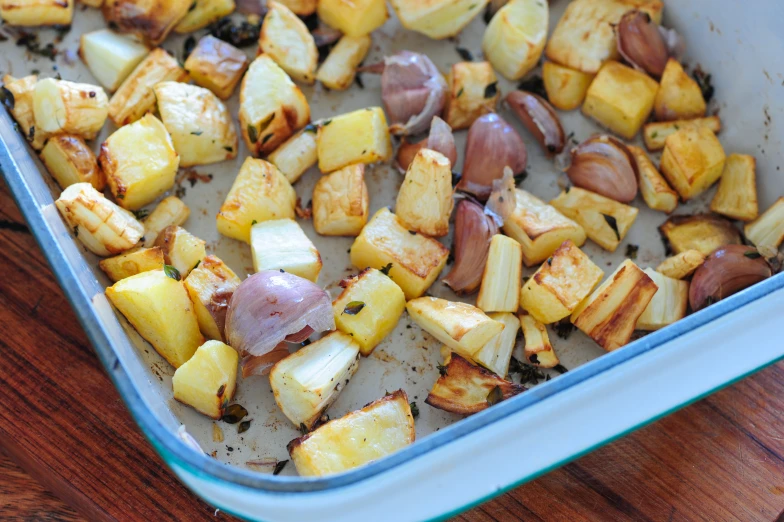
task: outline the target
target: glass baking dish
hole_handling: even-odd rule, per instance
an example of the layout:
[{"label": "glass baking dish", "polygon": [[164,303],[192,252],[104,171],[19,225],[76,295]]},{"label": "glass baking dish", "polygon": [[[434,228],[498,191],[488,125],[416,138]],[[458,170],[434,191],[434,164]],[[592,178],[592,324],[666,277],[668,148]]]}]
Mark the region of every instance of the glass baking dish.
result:
[{"label": "glass baking dish", "polygon": [[[550,336],[563,363],[570,371],[492,408],[464,419],[426,406],[423,401],[437,374],[438,345],[428,341],[406,316],[372,356],[361,361],[360,370],[330,411],[334,418],[402,386],[420,406],[417,443],[393,455],[342,475],[319,479],[296,478],[290,465],[278,477],[253,471],[242,463],[265,455],[285,459],[285,443],[299,434],[274,407],[265,378],[240,382],[238,400],[250,410],[253,426],[241,438],[230,425],[222,425],[226,441],[212,442],[212,422],[171,400],[170,369],[113,310],[102,293],[108,281],[63,223],[52,202],[59,192],[4,110],[0,116],[0,166],[10,188],[100,358],[141,429],[182,481],[217,508],[248,518],[266,520],[361,520],[391,512],[396,520],[422,520],[449,516],[558,466],[767,365],[784,356],[784,347],[775,328],[784,306],[784,277],[780,274],[662,330],[646,336],[609,355],[577,331],[566,341]],[[784,104],[780,95],[784,72],[784,41],[774,24],[784,16],[784,5],[768,0],[743,5],[696,0],[666,3],[664,20],[688,39],[688,60],[712,73],[724,129],[719,137],[727,150],[756,155],[761,210],[784,194],[781,176]],[[216,234],[213,217],[247,152],[242,149],[237,161],[195,169],[213,175],[212,182],[182,182],[193,215],[185,225],[242,276],[250,265],[248,248]],[[435,42],[401,30],[393,19],[376,33],[368,63],[392,51],[407,48],[426,52],[442,70],[461,59],[456,46],[478,54],[484,23],[479,16],[456,41]],[[364,75],[365,89],[355,88],[343,94],[305,88],[315,119],[381,103],[377,78]],[[639,244],[638,264],[653,267],[665,256],[656,228],[666,217],[638,204],[640,216],[625,242]],[[308,223],[301,222],[325,259],[320,283],[334,293],[336,282],[351,271],[346,252],[352,240],[317,237]],[[518,127],[529,148],[529,176],[522,186],[545,199],[558,194],[557,174],[522,127]],[[371,212],[393,202],[401,178],[391,167],[377,166],[370,172]],[[11,72],[17,77],[39,68],[42,76],[55,75],[45,58],[30,64],[20,47],[4,42]],[[74,26],[61,45],[74,50],[80,33],[104,25],[99,13],[90,10],[76,13]],[[560,114],[566,130],[582,141],[596,129],[577,112]],[[613,256],[588,243],[585,249],[608,273],[623,259],[624,244]],[[187,448],[175,434],[182,423],[216,459]],[[93,82],[86,68],[56,63],[64,79]],[[310,172],[294,186],[305,201],[319,173]],[[678,207],[677,215],[704,210],[710,197]],[[551,24],[557,23],[566,1],[551,6]],[[435,283],[433,295],[455,298],[441,283]],[[164,45],[178,55],[182,41],[175,38]],[[504,94],[514,87],[503,80],[498,86]],[[94,143],[96,147],[111,132],[107,127]],[[228,104],[233,114],[237,112],[236,95]],[[508,111],[501,111],[508,121],[518,124]],[[461,156],[465,135],[457,135]]]}]

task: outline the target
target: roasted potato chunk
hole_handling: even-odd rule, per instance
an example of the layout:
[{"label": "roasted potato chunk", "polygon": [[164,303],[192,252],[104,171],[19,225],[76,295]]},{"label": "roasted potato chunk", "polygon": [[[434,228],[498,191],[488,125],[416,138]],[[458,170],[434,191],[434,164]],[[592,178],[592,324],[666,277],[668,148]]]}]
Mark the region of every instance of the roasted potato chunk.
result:
[{"label": "roasted potato chunk", "polygon": [[85,182],[90,183],[96,190],[101,191],[105,185],[105,178],[97,163],[97,158],[81,137],[65,135],[57,135],[48,140],[41,153],[40,157],[47,169],[63,190],[74,183]]},{"label": "roasted potato chunk", "polygon": [[235,8],[235,4],[234,0],[195,0],[195,2],[189,9],[187,13],[174,28],[174,31],[178,33],[189,33],[201,29],[218,20],[232,13]]},{"label": "roasted potato chunk", "polygon": [[669,325],[685,317],[688,303],[689,285],[686,281],[670,278],[650,268],[643,270],[657,286],[658,290],[638,320],[636,328],[640,330],[650,331],[659,329]]},{"label": "roasted potato chunk", "polygon": [[180,168],[214,163],[235,158],[237,154],[239,142],[231,116],[225,105],[210,90],[179,82],[169,81],[158,83],[154,88],[162,121],[170,135],[176,151],[180,158]]},{"label": "roasted potato chunk", "polygon": [[162,269],[164,264],[164,258],[162,250],[158,247],[151,248],[141,248],[132,250],[114,257],[103,259],[99,262],[99,266],[112,282],[116,282],[120,280],[146,271]]},{"label": "roasted potato chunk", "polygon": [[582,112],[613,132],[628,140],[633,139],[649,116],[653,107],[658,87],[658,83],[644,73],[616,62],[611,61],[603,65],[588,89],[583,107]]},{"label": "roasted potato chunk", "polygon": [[144,226],[144,246],[148,247],[154,245],[159,233],[167,227],[174,225],[181,225],[186,221],[190,214],[190,209],[180,199],[175,196],[169,196],[162,200],[143,222]]},{"label": "roasted potato chunk", "polygon": [[371,107],[344,114],[325,121],[319,126],[317,147],[319,168],[324,174],[356,163],[372,163],[389,160],[393,153],[387,120],[381,107]]},{"label": "roasted potato chunk", "polygon": [[384,207],[379,210],[364,228],[351,247],[350,254],[352,264],[361,269],[368,267],[382,269],[391,264],[391,268],[387,269],[388,274],[401,288],[408,299],[419,297],[430,287],[445,266],[449,251],[446,247],[434,239],[418,234],[412,234],[388,208]]},{"label": "roasted potato chunk", "polygon": [[587,91],[595,76],[594,74],[590,74],[559,65],[553,62],[548,61],[543,64],[542,75],[544,86],[550,103],[557,109],[568,111],[579,108],[584,101]]},{"label": "roasted potato chunk", "polygon": [[514,212],[505,222],[503,228],[504,233],[521,243],[523,250],[523,263],[529,267],[546,260],[564,241],[570,240],[580,247],[585,241],[586,235],[582,227],[562,214],[552,206],[545,203],[529,193],[520,189],[516,189],[516,207]]},{"label": "roasted potato chunk", "polygon": [[225,325],[225,320],[229,302],[234,291],[240,285],[241,281],[231,269],[220,259],[209,254],[189,273],[184,283],[195,309],[199,327],[201,331],[207,338],[221,341],[225,341],[224,329]]},{"label": "roasted potato chunk", "polygon": [[631,145],[627,145],[636,163],[640,192],[648,207],[654,210],[670,213],[675,210],[678,204],[678,194],[669,186],[664,178],[647,155],[641,148]]},{"label": "roasted potato chunk", "polygon": [[756,181],[756,161],[753,156],[740,154],[732,154],[726,158],[724,169],[720,179],[718,190],[711,203],[710,211],[743,221],[750,221],[758,218],[758,207]]},{"label": "roasted potato chunk", "polygon": [[296,194],[292,186],[274,165],[263,160],[248,157],[243,164],[217,216],[217,230],[223,235],[249,243],[251,238],[251,226],[257,222],[286,218],[293,219],[295,215]]},{"label": "roasted potato chunk", "polygon": [[753,243],[756,247],[766,247],[778,248],[784,239],[784,197],[780,198],[756,220],[745,225],[744,229],[747,239]]},{"label": "roasted potato chunk", "polygon": [[501,94],[497,86],[497,78],[489,62],[460,62],[453,65],[447,78],[448,89],[443,115],[446,122],[455,130],[469,128],[476,119],[487,113],[495,111]]},{"label": "roasted potato chunk", "polygon": [[197,84],[212,91],[215,95],[224,100],[230,98],[236,87],[249,65],[249,61],[245,53],[229,44],[210,35],[202,37],[185,62],[184,69]]},{"label": "roasted potato chunk", "polygon": [[294,13],[301,16],[307,16],[312,14],[316,11],[318,0],[279,0],[279,2],[289,8]]},{"label": "roasted potato chunk", "polygon": [[536,66],[545,47],[549,21],[549,11],[548,4],[539,0],[511,0],[494,15],[487,27],[483,36],[482,49],[487,59],[500,74],[510,80],[519,80]]},{"label": "roasted potato chunk", "polygon": [[327,335],[292,354],[275,364],[270,373],[270,383],[276,402],[281,410],[299,430],[303,424],[306,429],[312,429],[329,406],[338,398],[339,394],[353,376],[359,365],[359,346],[350,335],[337,331]]},{"label": "roasted potato chunk", "polygon": [[[112,193],[122,207],[132,210],[136,210],[152,202],[173,186],[179,163],[179,157],[174,148],[171,137],[162,122],[150,113],[141,119],[114,132],[102,145],[98,159]],[[138,153],[144,151],[143,155]]]},{"label": "roasted potato chunk", "polygon": [[294,219],[278,219],[265,221],[255,224],[251,228],[251,248],[254,270],[257,272],[265,270],[282,270],[312,281],[316,282],[322,267],[322,261],[319,252]]},{"label": "roasted potato chunk", "polygon": [[605,61],[619,58],[614,28],[627,11],[638,9],[648,14],[656,24],[660,23],[664,5],[661,0],[576,0],[570,3],[551,36],[545,52],[548,59],[570,68],[592,74],[597,73]]},{"label": "roasted potato chunk", "polygon": [[219,341],[210,340],[199,347],[188,361],[184,363],[177,369],[172,377],[172,383],[174,399],[193,408],[203,414],[216,420],[221,418],[225,410],[235,393],[238,362],[238,354],[234,349]]},{"label": "roasted potato chunk", "polygon": [[0,15],[4,23],[13,26],[71,26],[75,0],[1,0],[0,5]]},{"label": "roasted potato chunk", "polygon": [[658,151],[664,149],[666,138],[682,129],[691,129],[706,128],[715,133],[721,132],[721,122],[718,116],[709,116],[711,117],[699,118],[691,120],[679,120],[668,122],[655,122],[649,123],[644,125],[643,135],[646,148],[652,152]]},{"label": "roasted potato chunk", "polygon": [[572,323],[608,351],[618,349],[628,343],[639,319],[658,289],[654,281],[631,260],[625,260],[606,281],[578,306],[571,316]]},{"label": "roasted potato chunk", "polygon": [[175,267],[184,280],[192,270],[197,267],[206,256],[206,252],[205,241],[198,238],[179,226],[167,226],[158,236],[156,242],[156,246],[160,247],[164,255],[165,264]]},{"label": "roasted potato chunk", "polygon": [[430,236],[439,237],[447,235],[449,231],[449,220],[453,207],[453,197],[451,165],[449,160],[440,153],[427,149],[421,149],[417,154],[407,170],[405,177],[398,194],[396,206],[396,213],[399,219],[410,229]]},{"label": "roasted potato chunk", "polygon": [[179,65],[176,59],[170,55],[162,48],[157,48],[148,54],[122,83],[109,102],[109,116],[116,125],[121,126],[137,121],[155,106],[156,99],[153,89],[157,83],[165,81],[187,81],[189,75]]},{"label": "roasted potato chunk", "polygon": [[135,218],[133,214],[119,207],[107,199],[89,183],[82,182],[69,185],[54,203],[68,226],[73,230],[76,237],[93,253],[100,256],[111,256],[128,250],[136,246],[142,237],[143,227]]},{"label": "roasted potato chunk", "polygon": [[389,17],[385,0],[319,0],[317,6],[318,18],[328,25],[349,36],[360,36],[369,34],[383,24]]},{"label": "roasted potato chunk", "polygon": [[721,144],[712,131],[706,128],[687,128],[681,130],[665,139],[665,148],[661,158],[661,171],[672,187],[676,189],[683,200],[689,200],[705,191],[718,180],[722,173],[725,163],[725,153]]},{"label": "roasted potato chunk", "polygon": [[465,303],[448,301],[443,299],[432,297],[421,297],[409,301],[406,305],[409,316],[424,330],[456,352],[470,358],[505,327],[503,323],[490,319],[483,311],[476,307]]},{"label": "roasted potato chunk", "polygon": [[291,184],[295,183],[307,170],[315,165],[318,159],[317,148],[316,130],[315,125],[311,131],[309,125],[306,128],[295,134],[271,153],[266,160],[274,164],[284,175]]},{"label": "roasted potato chunk", "polygon": [[242,135],[248,147],[253,154],[266,154],[274,150],[297,130],[307,124],[310,119],[310,109],[306,98],[285,72],[269,56],[262,54],[253,61],[244,77],[241,85],[239,118]]},{"label": "roasted potato chunk", "polygon": [[411,411],[408,397],[403,390],[398,390],[358,410],[324,424],[310,433],[290,442],[287,447],[290,455],[300,476],[322,476],[341,472],[358,467],[388,455],[414,442],[415,436],[414,420]]},{"label": "roasted potato chunk", "polygon": [[204,340],[199,330],[193,305],[182,282],[167,276],[162,269],[144,272],[121,280],[106,289],[106,296],[143,338],[149,342],[161,356],[177,369],[188,361]]},{"label": "roasted potato chunk", "polygon": [[105,0],[102,8],[104,17],[109,25],[115,27],[121,32],[134,34],[153,45],[158,45],[162,43],[171,31],[186,15],[193,6],[193,0]]},{"label": "roasted potato chunk", "polygon": [[33,105],[33,93],[38,79],[37,75],[32,75],[18,79],[6,74],[3,78],[3,86],[6,91],[6,97],[9,93],[13,100],[9,111],[19,126],[24,136],[30,144],[36,150],[41,150],[46,142],[50,135],[41,129],[36,129],[35,125]]},{"label": "roasted potato chunk", "polygon": [[67,134],[80,136],[87,140],[94,139],[105,123],[108,113],[108,97],[101,87],[88,84],[77,83],[50,78],[37,81],[33,94],[33,110],[36,128],[50,134]]},{"label": "roasted potato chunk", "polygon": [[666,259],[656,268],[656,271],[670,278],[678,280],[686,278],[702,265],[705,260],[706,256],[697,250],[687,250]]},{"label": "roasted potato chunk", "polygon": [[488,2],[488,0],[429,0],[425,1],[419,0],[391,0],[391,4],[397,15],[403,27],[423,34],[433,39],[442,39],[455,36],[477,16]]},{"label": "roasted potato chunk", "polygon": [[525,342],[523,351],[525,359],[534,366],[545,368],[553,368],[561,362],[555,352],[549,339],[546,326],[523,311],[519,317]]},{"label": "roasted potato chunk", "polygon": [[[507,381],[483,368],[472,364],[458,353],[453,353],[442,374],[436,382],[425,401],[430,406],[449,412],[466,415],[476,413],[492,406],[491,401],[504,400],[527,390],[524,386]],[[497,399],[490,395],[498,387]]]},{"label": "roasted potato chunk", "polygon": [[353,84],[356,74],[356,69],[366,57],[372,42],[370,35],[354,36],[343,36],[332,49],[326,59],[318,70],[316,79],[329,89],[336,90],[346,90]]},{"label": "roasted potato chunk", "polygon": [[79,55],[93,75],[104,88],[113,93],[151,51],[144,45],[127,36],[119,34],[109,29],[103,29],[83,34],[80,40]]},{"label": "roasted potato chunk", "polygon": [[365,165],[361,164],[346,167],[327,175],[322,176],[316,184],[313,191],[313,226],[318,234],[332,236],[358,236],[369,219],[369,199],[368,190],[364,180]]},{"label": "roasted potato chunk", "polygon": [[[487,314],[492,319],[505,325],[504,329],[490,340],[478,351],[470,358],[476,363],[494,372],[496,375],[505,377],[507,374],[511,358],[516,342],[517,334],[520,328],[520,322],[515,314],[506,312]],[[445,349],[451,351],[448,347],[444,346]]]},{"label": "roasted potato chunk", "polygon": [[395,328],[405,308],[405,297],[399,286],[386,274],[373,268],[368,268],[358,274],[342,280],[339,285],[344,289],[332,304],[335,323],[339,330],[349,335],[359,344],[362,355],[369,356],[377,345]]},{"label": "roasted potato chunk", "polygon": [[704,117],[706,109],[706,104],[699,86],[696,81],[685,72],[682,66],[677,60],[670,58],[667,63],[662,76],[654,104],[654,114],[656,119],[660,121],[685,120]]},{"label": "roasted potato chunk", "polygon": [[731,244],[741,244],[740,232],[736,229],[730,221],[715,215],[707,214],[697,214],[689,216],[672,216],[663,224],[658,229],[674,253],[678,254],[690,250],[696,250],[707,256],[719,247]]},{"label": "roasted potato chunk", "polygon": [[268,5],[269,10],[264,18],[261,30],[259,44],[261,51],[271,58],[294,80],[306,84],[314,84],[318,58],[318,52],[313,37],[302,20],[281,3],[270,1]]},{"label": "roasted potato chunk", "polygon": [[522,271],[522,246],[515,239],[499,234],[492,237],[484,270],[480,289],[477,299],[477,307],[486,312],[517,312],[519,305]]},{"label": "roasted potato chunk", "polygon": [[547,324],[556,322],[569,316],[590,293],[604,276],[603,270],[598,266],[571,241],[567,239],[525,284],[520,293],[520,306],[538,321]]}]

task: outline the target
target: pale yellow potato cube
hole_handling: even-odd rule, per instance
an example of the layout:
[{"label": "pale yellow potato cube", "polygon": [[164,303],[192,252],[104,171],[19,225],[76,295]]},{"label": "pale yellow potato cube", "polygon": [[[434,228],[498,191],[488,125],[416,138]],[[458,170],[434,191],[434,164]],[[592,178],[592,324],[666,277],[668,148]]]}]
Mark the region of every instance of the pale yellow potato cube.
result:
[{"label": "pale yellow potato cube", "polygon": [[172,30],[187,14],[194,5],[193,0],[104,0],[102,11],[106,22],[111,26],[116,27],[118,31],[131,33],[155,46],[161,44]]},{"label": "pale yellow potato cube", "polygon": [[706,128],[687,128],[681,130],[665,139],[665,148],[661,158],[661,171],[672,187],[676,189],[683,200],[689,200],[705,191],[718,180],[722,173],[725,163],[725,153],[721,144],[712,131]]},{"label": "pale yellow potato cube", "polygon": [[648,207],[652,209],[669,213],[675,210],[679,200],[677,192],[671,188],[653,163],[644,151],[641,148],[631,145],[626,146],[632,154],[636,163],[638,174],[638,180],[641,194]]},{"label": "pale yellow potato cube", "polygon": [[263,160],[248,157],[244,162],[217,216],[217,229],[222,235],[250,243],[252,225],[258,222],[295,217],[296,194],[292,186],[274,165]]},{"label": "pale yellow potato cube", "polygon": [[285,5],[293,12],[298,15],[307,16],[312,14],[316,11],[318,0],[279,0],[279,2]]},{"label": "pale yellow potato cube", "polygon": [[234,349],[219,341],[210,340],[199,347],[190,359],[179,367],[172,377],[172,383],[174,399],[193,408],[203,414],[216,420],[221,418],[225,409],[233,397],[235,392],[238,363],[238,354]]},{"label": "pale yellow potato cube", "polygon": [[197,267],[206,256],[206,252],[205,241],[193,235],[186,230],[176,225],[165,228],[158,236],[156,242],[156,246],[160,247],[164,255],[165,264],[175,267],[184,280],[192,270]]},{"label": "pale yellow potato cube", "polygon": [[88,147],[83,138],[77,136],[59,135],[49,139],[41,152],[40,158],[52,176],[63,189],[75,183],[84,182],[90,183],[96,190],[101,191],[105,185],[105,176],[98,166],[96,158],[92,150]]},{"label": "pale yellow potato cube", "polygon": [[261,51],[270,57],[294,80],[306,84],[314,84],[318,58],[318,52],[314,39],[303,21],[283,4],[275,1],[271,1],[267,3],[268,9],[261,28],[259,44]]},{"label": "pale yellow potato cube", "polygon": [[507,374],[511,358],[516,342],[517,334],[520,328],[520,322],[515,314],[506,312],[487,314],[492,319],[505,325],[504,329],[498,334],[492,338],[478,351],[471,358],[478,364],[492,371],[499,376],[504,378]]},{"label": "pale yellow potato cube", "polygon": [[495,112],[501,92],[497,85],[498,81],[494,71],[489,62],[460,62],[453,65],[447,78],[448,87],[443,116],[446,123],[456,130],[469,128],[476,119],[489,112]]},{"label": "pale yellow potato cube", "polygon": [[741,154],[731,154],[726,159],[724,169],[720,179],[718,190],[713,199],[710,206],[711,211],[742,221],[750,221],[759,217],[756,181],[756,161],[753,156]]},{"label": "pale yellow potato cube", "polygon": [[362,36],[370,33],[385,23],[388,17],[386,2],[382,0],[319,0],[317,6],[318,18],[328,25],[350,36]]},{"label": "pale yellow potato cube", "polygon": [[233,293],[241,283],[239,277],[221,260],[215,256],[207,255],[199,265],[190,272],[184,282],[186,288],[193,303],[200,331],[208,338],[225,342],[224,328],[228,305]]},{"label": "pale yellow potato cube", "polygon": [[83,34],[80,40],[79,55],[87,66],[94,77],[110,92],[114,92],[150,52],[149,48],[130,37],[119,34],[109,29],[101,29],[96,31]]},{"label": "pale yellow potato cube", "polygon": [[492,236],[479,293],[477,299],[477,307],[486,312],[516,312],[519,306],[522,270],[522,260],[523,256],[521,244],[512,238],[499,234]]},{"label": "pale yellow potato cube", "polygon": [[576,70],[548,61],[543,64],[542,71],[543,82],[550,103],[557,109],[568,111],[576,109],[582,105],[589,87],[596,75]]},{"label": "pale yellow potato cube", "polygon": [[51,78],[47,78],[37,81],[33,94],[33,111],[35,122],[35,128],[50,134],[67,134],[80,136],[87,140],[93,140],[102,128],[108,116],[108,98],[102,87],[89,84],[77,83]]},{"label": "pale yellow potato cube", "polygon": [[569,316],[585,298],[589,295],[604,276],[603,270],[597,265],[571,241],[567,239],[525,284],[520,293],[520,306],[539,322],[546,324],[554,323]]},{"label": "pale yellow potato cube", "polygon": [[403,27],[423,34],[433,39],[442,39],[455,36],[480,13],[488,2],[488,0],[391,0],[390,3],[395,11]]},{"label": "pale yellow potato cube", "polygon": [[700,251],[704,256],[708,256],[719,247],[731,244],[742,244],[741,236],[738,230],[729,220],[713,214],[695,214],[683,216],[672,216],[666,222],[659,226],[660,233],[675,254],[694,249]]},{"label": "pale yellow potato cube", "polygon": [[263,221],[252,226],[250,239],[254,270],[258,272],[265,270],[281,270],[315,282],[323,266],[319,252],[294,219],[280,219]]},{"label": "pale yellow potato cube", "polygon": [[36,129],[35,125],[33,105],[33,93],[38,79],[37,75],[31,75],[17,79],[10,75],[6,74],[3,78],[3,86],[11,95],[14,101],[13,105],[9,110],[14,119],[19,126],[23,135],[35,150],[41,150],[44,146],[50,134],[40,129]]},{"label": "pale yellow potato cube", "polygon": [[615,133],[626,139],[633,139],[652,111],[658,83],[644,73],[613,61],[606,63],[600,70],[588,89],[582,110],[585,115],[592,118]]},{"label": "pale yellow potato cube", "polygon": [[371,163],[390,160],[393,151],[387,121],[383,110],[379,107],[371,107],[344,114],[322,122],[318,132],[318,158],[319,168],[324,174],[355,163]]},{"label": "pale yellow potato cube", "polygon": [[267,158],[268,161],[276,166],[284,175],[289,182],[293,184],[310,168],[315,165],[318,159],[317,152],[317,128],[309,126],[295,134],[271,153]]},{"label": "pale yellow potato cube", "polygon": [[706,109],[706,104],[699,86],[696,81],[685,72],[682,66],[677,60],[670,58],[667,63],[662,76],[654,104],[654,113],[657,120],[662,121],[683,120],[704,117]]},{"label": "pale yellow potato cube", "polygon": [[449,231],[449,220],[454,204],[453,195],[451,165],[449,160],[439,152],[427,149],[421,149],[416,155],[408,168],[403,182],[399,191],[395,210],[398,217],[409,229],[431,236],[438,237],[447,235]]},{"label": "pale yellow potato cube", "polygon": [[400,287],[382,272],[373,268],[368,268],[358,274],[342,280],[340,284],[343,290],[336,300],[332,302],[335,324],[339,330],[349,335],[359,344],[362,355],[369,356],[377,345],[395,328],[405,308],[405,297]]},{"label": "pale yellow potato cube", "polygon": [[4,23],[11,26],[23,26],[27,27],[44,26],[71,26],[75,0],[1,0],[0,5],[0,14]]},{"label": "pale yellow potato cube", "polygon": [[112,282],[116,282],[122,279],[147,271],[162,269],[164,264],[164,258],[163,253],[160,247],[135,249],[111,258],[103,259],[99,262],[99,266]]},{"label": "pale yellow potato cube", "polygon": [[176,196],[168,196],[161,201],[143,222],[144,228],[144,246],[149,247],[155,244],[158,234],[168,226],[177,225],[181,225],[186,221],[190,214],[190,208]]},{"label": "pale yellow potato cube", "polygon": [[206,27],[210,24],[222,18],[231,14],[235,8],[235,4],[234,0],[194,0],[194,3],[179,23],[175,26],[174,31],[178,33],[189,33]]},{"label": "pale yellow potato cube", "polygon": [[523,333],[525,343],[523,351],[525,359],[530,363],[536,366],[544,368],[552,368],[561,363],[556,354],[550,341],[546,326],[523,311],[519,317],[520,323]]},{"label": "pale yellow potato cube", "polygon": [[450,250],[437,241],[421,234],[411,233],[389,209],[385,207],[377,212],[353,243],[350,254],[352,264],[361,269],[369,267],[379,269],[392,265],[387,271],[392,280],[400,286],[408,300],[421,296],[433,283],[444,267]]},{"label": "pale yellow potato cube", "polygon": [[666,138],[682,129],[689,128],[706,128],[716,133],[720,132],[722,127],[720,118],[716,116],[709,117],[692,119],[693,120],[679,120],[667,122],[653,122],[645,124],[643,131],[643,136],[646,148],[652,152],[658,151],[664,149]]},{"label": "pale yellow potato cube", "polygon": [[668,277],[653,269],[647,267],[644,271],[653,281],[657,285],[658,289],[643,313],[638,320],[636,328],[640,330],[651,331],[665,327],[685,317],[687,310],[689,290],[689,282]]},{"label": "pale yellow potato cube", "polygon": [[226,100],[231,96],[250,63],[245,53],[230,44],[210,35],[206,35],[199,40],[196,46],[186,60],[184,66],[185,71],[191,76],[195,83],[210,90],[221,99]]},{"label": "pale yellow potato cube", "polygon": [[204,340],[200,332],[193,305],[182,282],[167,276],[162,269],[145,272],[123,279],[106,289],[106,296],[143,338],[148,341],[163,358],[176,368],[188,361]]},{"label": "pale yellow potato cube", "polygon": [[369,198],[368,191],[364,178],[365,164],[358,164],[346,167],[327,175],[322,176],[316,184],[313,191],[313,226],[318,234],[331,236],[358,236],[369,219]]},{"label": "pale yellow potato cube", "polygon": [[326,59],[318,70],[316,79],[331,90],[347,90],[355,80],[356,69],[366,57],[372,42],[370,35],[360,36],[343,36],[332,49]]},{"label": "pale yellow potato cube", "polygon": [[657,266],[656,271],[670,278],[677,279],[683,279],[689,276],[701,266],[705,260],[706,256],[698,250],[687,250],[673,256],[667,258]]},{"label": "pale yellow potato cube", "polygon": [[541,0],[511,0],[494,15],[487,27],[483,36],[482,49],[487,59],[500,74],[510,80],[519,80],[535,67],[541,57],[545,46],[549,21],[549,8],[547,3]]},{"label": "pale yellow potato cube", "polygon": [[758,247],[765,247],[777,248],[784,240],[784,197],[780,198],[757,219],[754,221],[745,225],[744,230],[746,236],[748,240]]}]

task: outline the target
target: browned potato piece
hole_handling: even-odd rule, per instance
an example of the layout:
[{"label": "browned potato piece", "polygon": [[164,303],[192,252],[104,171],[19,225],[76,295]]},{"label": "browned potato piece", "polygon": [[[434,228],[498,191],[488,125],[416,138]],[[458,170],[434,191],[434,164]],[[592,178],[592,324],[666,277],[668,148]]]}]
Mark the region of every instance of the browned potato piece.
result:
[{"label": "browned potato piece", "polygon": [[652,209],[669,213],[675,210],[678,204],[678,193],[671,188],[653,163],[644,151],[640,148],[629,144],[628,148],[634,158],[637,167],[640,190],[642,196],[647,205]]},{"label": "browned potato piece", "polygon": [[695,80],[687,75],[681,64],[677,60],[670,58],[667,63],[660,82],[660,86],[654,102],[654,113],[657,120],[664,121],[698,118],[705,116],[706,104],[699,86]]},{"label": "browned potato piece", "polygon": [[14,102],[9,111],[18,125],[23,134],[31,145],[36,150],[41,150],[49,136],[49,134],[39,129],[34,128],[35,124],[33,106],[33,92],[38,79],[37,75],[31,75],[18,79],[8,74],[3,77],[3,86],[11,95]]},{"label": "browned potato piece", "polygon": [[497,78],[493,69],[489,62],[461,62],[453,65],[447,78],[448,88],[443,116],[445,121],[455,130],[469,128],[476,119],[489,112],[495,112],[501,92],[497,87]]},{"label": "browned potato piece", "polygon": [[103,259],[99,262],[99,266],[112,282],[116,282],[122,279],[147,271],[162,269],[164,264],[164,256],[161,248],[157,247],[151,248],[140,248],[132,250],[114,257]]},{"label": "browned potato piece", "polygon": [[698,118],[690,120],[679,120],[667,122],[654,122],[645,124],[643,134],[645,145],[649,152],[654,152],[664,149],[666,138],[682,129],[690,128],[694,129],[701,128],[706,128],[716,133],[721,132],[721,120],[717,115],[704,118]]},{"label": "browned potato piece", "polygon": [[731,244],[741,244],[740,232],[728,220],[712,214],[699,214],[690,216],[675,216],[671,217],[659,227],[662,236],[666,239],[674,253],[678,254],[690,250],[696,250],[707,256],[719,247]]},{"label": "browned potato piece", "polygon": [[134,34],[154,45],[161,44],[180,20],[184,18],[193,4],[193,0],[105,0],[103,7],[103,14],[108,24],[116,26],[117,30]]},{"label": "browned potato piece", "polygon": [[750,221],[758,218],[758,207],[756,181],[756,161],[753,156],[741,154],[732,154],[726,158],[724,170],[721,177],[718,190],[711,203],[710,210],[737,220]]},{"label": "browned potato piece", "polygon": [[667,258],[657,266],[656,271],[672,279],[683,279],[689,276],[698,268],[702,265],[705,260],[706,256],[697,250],[688,250]]},{"label": "browned potato piece", "polygon": [[66,135],[59,135],[49,139],[41,153],[41,160],[63,190],[73,183],[88,182],[99,191],[103,190],[105,183],[105,178],[97,162],[96,156],[81,137]]},{"label": "browned potato piece", "polygon": [[209,339],[224,341],[224,328],[228,304],[235,289],[240,285],[241,281],[232,270],[217,257],[208,254],[197,267],[193,269],[184,281],[185,286],[193,303],[200,330]]},{"label": "browned potato piece", "polygon": [[673,188],[678,191],[682,199],[687,200],[693,198],[706,190],[719,179],[724,168],[725,160],[725,153],[721,144],[712,131],[706,128],[690,129],[683,129],[668,137],[665,141],[665,148],[661,158],[661,169],[662,173]]},{"label": "browned potato piece", "polygon": [[249,65],[249,61],[245,53],[229,44],[210,35],[206,35],[200,40],[189,56],[184,65],[185,70],[197,84],[210,90],[222,99],[229,99]]}]

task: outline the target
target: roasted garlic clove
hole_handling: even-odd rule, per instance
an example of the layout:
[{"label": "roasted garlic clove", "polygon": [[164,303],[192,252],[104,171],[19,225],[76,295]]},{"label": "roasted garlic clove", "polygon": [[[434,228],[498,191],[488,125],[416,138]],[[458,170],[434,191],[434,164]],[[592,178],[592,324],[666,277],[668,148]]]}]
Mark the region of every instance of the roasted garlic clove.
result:
[{"label": "roasted garlic clove", "polygon": [[618,140],[606,135],[600,135],[587,140],[572,151],[571,164],[567,171],[567,175],[574,185],[624,203],[632,201],[636,196],[638,188],[635,162],[630,152],[624,144]]},{"label": "roasted garlic clove", "polygon": [[659,26],[655,23],[647,13],[637,10],[633,10],[626,13],[621,19],[616,28],[618,51],[627,62],[634,67],[656,77],[661,77],[669,56],[668,46],[659,30]]},{"label": "roasted garlic clove", "polygon": [[442,281],[460,295],[470,294],[479,288],[487,260],[491,238],[498,232],[498,228],[492,218],[484,213],[482,205],[470,199],[464,199],[457,205],[453,249],[455,261],[451,271]]},{"label": "roasted garlic clove", "polygon": [[513,91],[507,95],[506,100],[510,107],[526,127],[534,136],[547,154],[551,155],[560,153],[564,148],[566,140],[564,132],[558,117],[552,106],[543,98],[535,94],[524,91]]},{"label": "roasted garlic clove", "polygon": [[760,253],[752,247],[741,245],[727,245],[714,251],[697,270],[693,277],[689,291],[689,300],[692,310],[697,311],[738,292],[771,276],[772,272],[770,265]]}]

